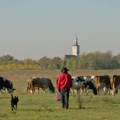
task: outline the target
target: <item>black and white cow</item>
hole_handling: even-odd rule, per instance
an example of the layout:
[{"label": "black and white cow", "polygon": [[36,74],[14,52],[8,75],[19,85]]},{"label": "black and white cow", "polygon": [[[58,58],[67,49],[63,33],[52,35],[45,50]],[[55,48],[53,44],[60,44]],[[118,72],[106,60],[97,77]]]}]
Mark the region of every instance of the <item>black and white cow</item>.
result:
[{"label": "black and white cow", "polygon": [[13,87],[13,83],[9,80],[3,77],[0,77],[0,91],[4,90],[10,92],[8,93],[12,93],[15,89]]},{"label": "black and white cow", "polygon": [[76,90],[77,92],[77,93],[81,91],[83,94],[83,90],[84,92],[85,90],[88,95],[88,90],[91,89],[92,90],[94,95],[97,95],[97,90],[95,85],[91,79],[91,77],[89,76],[83,77],[85,76],[75,76],[77,77],[72,77],[73,81],[73,85],[72,89],[73,91]]}]

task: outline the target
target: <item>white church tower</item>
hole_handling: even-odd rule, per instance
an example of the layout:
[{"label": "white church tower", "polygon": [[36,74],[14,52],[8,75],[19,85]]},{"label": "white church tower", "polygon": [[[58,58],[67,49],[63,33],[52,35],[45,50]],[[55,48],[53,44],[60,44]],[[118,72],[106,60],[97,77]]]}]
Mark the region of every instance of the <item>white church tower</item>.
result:
[{"label": "white church tower", "polygon": [[76,55],[74,56],[78,57],[80,56],[80,46],[78,44],[78,38],[76,36],[76,40],[75,38],[72,48],[72,55]]}]

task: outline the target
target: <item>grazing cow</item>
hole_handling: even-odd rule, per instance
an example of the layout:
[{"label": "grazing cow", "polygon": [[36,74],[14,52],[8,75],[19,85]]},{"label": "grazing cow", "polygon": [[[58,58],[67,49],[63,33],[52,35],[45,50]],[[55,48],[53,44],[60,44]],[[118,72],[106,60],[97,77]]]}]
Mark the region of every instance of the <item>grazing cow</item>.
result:
[{"label": "grazing cow", "polygon": [[102,75],[100,76],[96,76],[95,79],[97,90],[98,90],[98,94],[100,94],[101,90],[104,90],[104,94],[107,94],[110,90],[111,88],[110,79],[109,75]]},{"label": "grazing cow", "polygon": [[14,90],[13,85],[11,81],[6,79],[7,78],[0,77],[0,91],[5,90],[9,92],[10,93],[12,93],[15,89]]},{"label": "grazing cow", "polygon": [[47,89],[50,89],[48,90],[52,93],[55,93],[55,89],[50,79],[48,78],[43,78],[35,77],[37,78],[33,78],[33,79],[28,81],[27,91],[30,90],[28,91],[35,92],[35,88],[37,88],[39,92],[39,87],[40,88],[44,90]]},{"label": "grazing cow", "polygon": [[112,76],[110,83],[111,81],[111,91],[112,95],[113,95],[117,94],[120,87],[120,75],[113,75],[113,78]]},{"label": "grazing cow", "polygon": [[11,102],[10,100],[11,104],[11,110],[13,111],[15,108],[17,111],[17,105],[19,101],[19,100],[18,96],[14,96],[14,98],[12,94],[11,95]]},{"label": "grazing cow", "polygon": [[73,85],[72,89],[75,90],[73,89],[77,90],[77,94],[80,90],[82,91],[84,90],[88,91],[86,90],[91,89],[92,90],[94,95],[97,95],[97,91],[96,87],[90,78],[91,77],[76,76],[78,77],[72,77],[73,79]]}]

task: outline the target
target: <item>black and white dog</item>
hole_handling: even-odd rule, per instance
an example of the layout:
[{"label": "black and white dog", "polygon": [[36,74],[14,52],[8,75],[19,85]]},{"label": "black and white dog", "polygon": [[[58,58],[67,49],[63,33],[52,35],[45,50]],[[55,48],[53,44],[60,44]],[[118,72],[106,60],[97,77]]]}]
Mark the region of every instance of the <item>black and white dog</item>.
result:
[{"label": "black and white dog", "polygon": [[11,95],[11,106],[12,112],[15,108],[17,111],[17,105],[19,100],[18,96],[14,96],[14,98],[12,94]]}]

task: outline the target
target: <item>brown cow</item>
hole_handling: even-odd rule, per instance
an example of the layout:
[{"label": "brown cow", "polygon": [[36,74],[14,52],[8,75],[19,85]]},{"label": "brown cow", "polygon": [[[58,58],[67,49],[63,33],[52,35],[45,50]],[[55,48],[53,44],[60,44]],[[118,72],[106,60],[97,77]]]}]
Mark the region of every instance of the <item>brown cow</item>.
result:
[{"label": "brown cow", "polygon": [[[96,76],[95,79],[96,85],[98,92],[99,95],[102,88],[103,91],[104,90],[104,94],[107,94],[110,90],[111,88],[110,79],[109,75],[99,75],[101,76]],[[103,89],[103,88],[104,88],[105,89]]]},{"label": "brown cow", "polygon": [[113,75],[113,76],[110,81],[111,83],[111,91],[112,95],[113,95],[117,94],[120,87],[120,75]]}]

